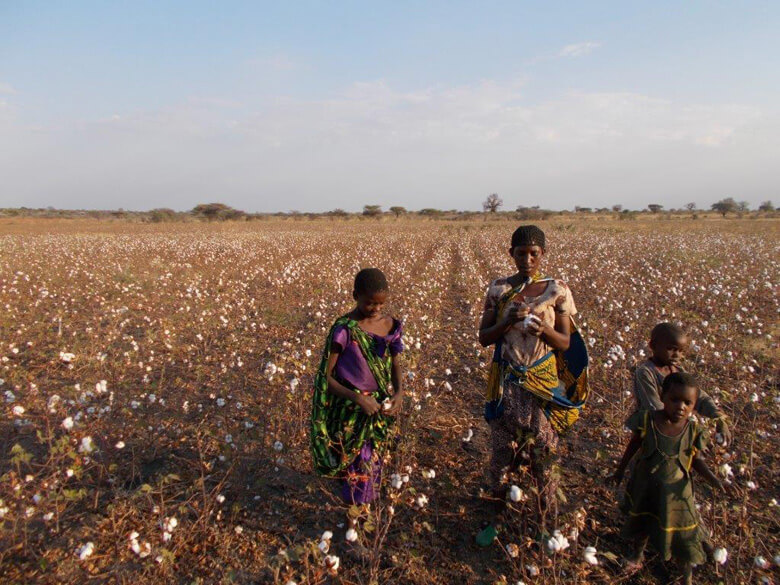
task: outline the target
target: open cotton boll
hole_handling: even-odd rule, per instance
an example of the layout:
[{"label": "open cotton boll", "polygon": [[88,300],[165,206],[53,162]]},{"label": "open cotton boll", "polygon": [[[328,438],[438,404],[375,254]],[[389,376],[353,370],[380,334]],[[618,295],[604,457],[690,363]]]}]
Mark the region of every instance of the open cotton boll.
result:
[{"label": "open cotton boll", "polygon": [[728,556],[728,551],[724,548],[717,548],[713,554],[713,560],[717,563],[721,565],[725,564],[727,560]]},{"label": "open cotton boll", "polygon": [[760,555],[755,557],[754,561],[754,565],[758,568],[763,569],[767,569],[770,565],[766,558]]},{"label": "open cotton boll", "polygon": [[394,489],[399,489],[403,486],[403,482],[400,475],[396,473],[391,475],[391,487]]},{"label": "open cotton boll", "polygon": [[325,566],[331,571],[333,572],[337,571],[340,565],[340,557],[333,555],[329,555],[325,557],[324,562]]},{"label": "open cotton boll", "polygon": [[522,490],[516,485],[512,485],[509,492],[510,498],[513,502],[519,502],[523,500],[524,495]]},{"label": "open cotton boll", "polygon": [[321,536],[321,540],[331,540],[333,537],[333,533],[329,530],[325,530]]},{"label": "open cotton boll", "polygon": [[383,401],[382,406],[383,410],[388,410],[392,407],[392,403],[389,398]]},{"label": "open cotton boll", "polygon": [[354,542],[356,541],[358,537],[358,533],[357,532],[354,528],[349,528],[351,529],[348,529],[345,535],[345,539],[349,542]]},{"label": "open cotton boll", "polygon": [[428,499],[426,495],[422,494],[423,495],[418,496],[415,501],[416,506],[420,509],[424,508],[427,504],[428,503]]},{"label": "open cotton boll", "polygon": [[434,479],[436,475],[435,470],[431,469],[427,469],[429,470],[423,470],[422,473],[423,477],[427,479]]},{"label": "open cotton boll", "polygon": [[94,550],[94,542],[88,542],[77,550],[78,555],[80,560],[84,560],[93,554]]},{"label": "open cotton boll", "polygon": [[318,548],[323,554],[327,554],[329,551],[330,544],[330,540],[321,540],[318,544]]},{"label": "open cotton boll", "polygon": [[584,549],[583,557],[586,562],[591,565],[597,565],[599,564],[597,556],[597,551],[595,547],[589,546]]}]

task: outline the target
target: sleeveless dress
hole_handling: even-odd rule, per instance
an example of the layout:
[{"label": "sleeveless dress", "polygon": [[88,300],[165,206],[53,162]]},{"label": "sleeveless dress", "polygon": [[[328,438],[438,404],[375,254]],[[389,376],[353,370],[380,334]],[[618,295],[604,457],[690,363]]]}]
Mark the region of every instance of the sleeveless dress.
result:
[{"label": "sleeveless dress", "polygon": [[625,537],[635,539],[647,536],[651,546],[667,561],[672,557],[696,565],[705,562],[706,558],[702,545],[705,537],[695,505],[691,469],[695,454],[704,450],[707,443],[705,429],[692,420],[688,422],[682,432],[676,436],[670,437],[659,432],[653,421],[653,411],[644,410],[634,413],[626,423],[626,427],[641,434],[642,444],[634,459],[632,473],[627,485],[624,499],[621,507],[627,518],[623,531]]}]

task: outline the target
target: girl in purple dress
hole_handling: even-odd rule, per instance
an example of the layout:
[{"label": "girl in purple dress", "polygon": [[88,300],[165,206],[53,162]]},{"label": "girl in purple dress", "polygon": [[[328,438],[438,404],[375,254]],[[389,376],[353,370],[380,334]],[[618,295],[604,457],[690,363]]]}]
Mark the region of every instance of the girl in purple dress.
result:
[{"label": "girl in purple dress", "polygon": [[400,412],[403,396],[401,368],[399,356],[403,349],[401,322],[381,312],[388,298],[388,285],[384,274],[374,267],[360,270],[355,279],[353,295],[357,305],[351,312],[338,319],[330,329],[315,382],[312,413],[311,448],[315,469],[320,476],[342,478],[341,496],[350,505],[368,504],[378,496],[381,477],[382,459],[391,441],[395,416]]}]

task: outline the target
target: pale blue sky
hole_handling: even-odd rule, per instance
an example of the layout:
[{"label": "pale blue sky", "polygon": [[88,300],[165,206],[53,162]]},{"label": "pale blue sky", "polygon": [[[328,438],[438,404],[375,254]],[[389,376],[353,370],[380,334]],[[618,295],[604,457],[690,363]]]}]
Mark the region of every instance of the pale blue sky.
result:
[{"label": "pale blue sky", "polygon": [[780,145],[780,2],[589,2],[585,3],[453,2],[304,2],[274,4],[193,2],[0,2],[0,201],[0,206],[146,209],[163,206],[186,210],[201,202],[220,201],[248,211],[359,209],[366,204],[475,209],[489,192],[499,192],[509,209],[519,204],[563,208],[579,205],[641,207],[653,201],[673,208],[691,200],[703,207],[726,195],[753,203],[778,198]]}]

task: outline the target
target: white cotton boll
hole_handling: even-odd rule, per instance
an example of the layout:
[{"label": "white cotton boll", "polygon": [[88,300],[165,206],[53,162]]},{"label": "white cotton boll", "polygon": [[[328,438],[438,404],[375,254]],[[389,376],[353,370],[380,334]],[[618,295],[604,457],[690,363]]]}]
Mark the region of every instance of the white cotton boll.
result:
[{"label": "white cotton boll", "polygon": [[401,475],[401,479],[403,483],[407,483],[410,481],[410,477],[408,473],[406,473]]},{"label": "white cotton boll", "polygon": [[96,448],[94,444],[91,436],[87,436],[82,438],[79,448],[79,452],[88,454],[93,452]]},{"label": "white cotton boll", "polygon": [[129,540],[132,541],[137,540],[139,536],[139,533],[136,531],[132,531],[129,535]]},{"label": "white cotton boll", "polygon": [[435,470],[431,469],[427,470],[423,470],[422,473],[423,477],[427,479],[431,479],[435,478],[436,472],[435,474]]},{"label": "white cotton boll", "polygon": [[221,397],[216,400],[216,404],[220,407],[224,407],[226,403],[226,401],[222,398]]},{"label": "white cotton boll", "polygon": [[383,401],[382,406],[383,410],[388,410],[392,407],[392,403],[390,399],[388,398]]},{"label": "white cotton boll", "polygon": [[321,540],[331,540],[333,537],[333,532],[329,530],[325,530],[321,536]]},{"label": "white cotton boll", "polygon": [[72,429],[74,425],[74,421],[72,417],[68,416],[62,421],[61,426],[66,430],[70,430]]},{"label": "white cotton boll", "polygon": [[749,398],[751,402],[757,402],[759,401],[759,397],[757,393],[755,393],[755,392],[751,394]]},{"label": "white cotton boll", "polygon": [[748,481],[746,485],[747,485],[748,489],[753,490],[757,489],[757,487],[758,487],[756,483],[752,481]]},{"label": "white cotton boll", "polygon": [[758,568],[763,569],[767,569],[770,565],[766,558],[760,555],[755,557],[754,561],[754,565]]},{"label": "white cotton boll", "polygon": [[428,499],[426,495],[422,494],[416,498],[415,503],[417,507],[417,508],[421,509],[425,507],[428,503]]},{"label": "white cotton boll", "polygon": [[167,531],[164,531],[163,534],[163,542],[169,542],[172,537],[171,533]]},{"label": "white cotton boll", "polygon": [[398,474],[392,474],[391,479],[391,487],[394,489],[399,489],[403,486],[403,482],[400,475]]},{"label": "white cotton boll", "polygon": [[277,440],[278,441],[275,441],[273,445],[273,449],[278,452],[282,451],[284,447],[283,443],[281,441]]},{"label": "white cotton boll", "polygon": [[473,437],[474,434],[473,429],[469,428],[466,435],[462,439],[463,442],[467,443],[471,441]]},{"label": "white cotton boll", "polygon": [[728,551],[724,548],[717,548],[713,554],[713,560],[717,563],[721,565],[725,564],[727,560],[728,556]]},{"label": "white cotton boll", "polygon": [[531,577],[537,577],[539,574],[539,568],[535,565],[526,565],[525,568],[528,573]]},{"label": "white cotton boll", "polygon": [[586,562],[591,565],[598,565],[599,563],[597,556],[597,551],[595,547],[589,546],[584,549],[583,557]]},{"label": "white cotton boll", "polygon": [[336,572],[340,565],[340,557],[333,555],[327,555],[324,560],[325,566],[332,572]]},{"label": "white cotton boll", "polygon": [[523,493],[522,489],[515,485],[512,485],[509,493],[511,501],[515,502],[519,502],[523,500]]},{"label": "white cotton boll", "polygon": [[524,318],[523,321],[523,325],[526,329],[527,328],[532,324],[537,325],[541,323],[541,320],[536,315],[530,314]]},{"label": "white cotton boll", "polygon": [[20,416],[24,414],[25,410],[24,406],[19,405],[15,405],[12,410],[14,415],[16,416]]},{"label": "white cotton boll", "polygon": [[297,582],[293,581],[294,580],[289,580],[289,581],[284,584],[287,585],[298,585]]},{"label": "white cotton boll", "polygon": [[318,548],[321,552],[323,554],[327,554],[329,551],[330,545],[330,541],[328,540],[321,540],[318,544]]},{"label": "white cotton boll", "polygon": [[511,558],[516,558],[518,557],[520,553],[520,549],[517,544],[511,543],[506,545],[506,549],[508,554]]},{"label": "white cotton boll", "polygon": [[346,541],[350,542],[354,542],[358,539],[358,535],[357,531],[353,528],[349,528],[346,532],[345,537]]},{"label": "white cotton boll", "polygon": [[728,480],[728,478],[733,477],[733,471],[731,467],[728,463],[724,463],[719,467],[719,471],[722,476]]},{"label": "white cotton boll", "polygon": [[122,449],[126,446],[124,442],[120,440],[115,444],[115,448],[120,450]]},{"label": "white cotton boll", "polygon": [[53,512],[49,512],[43,515],[43,520],[48,522],[48,521],[52,520],[53,516],[54,516]]},{"label": "white cotton boll", "polygon": [[84,560],[93,554],[94,550],[94,542],[88,542],[77,550],[78,555],[80,560]]}]

